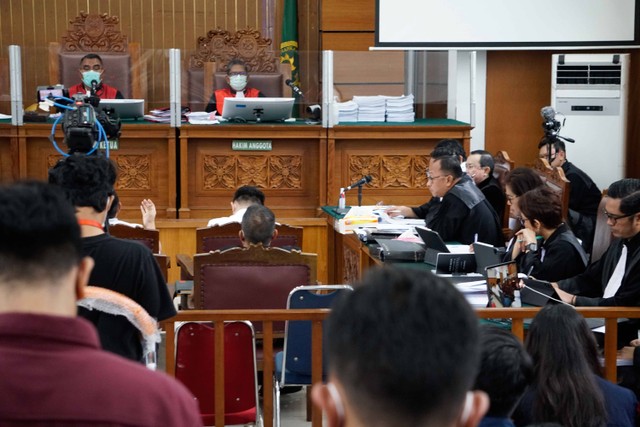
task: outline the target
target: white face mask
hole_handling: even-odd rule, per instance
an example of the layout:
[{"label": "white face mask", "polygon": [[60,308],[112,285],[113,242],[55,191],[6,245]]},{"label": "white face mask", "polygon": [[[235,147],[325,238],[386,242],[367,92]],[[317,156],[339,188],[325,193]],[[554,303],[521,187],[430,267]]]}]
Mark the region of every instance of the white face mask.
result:
[{"label": "white face mask", "polygon": [[231,89],[232,88],[236,91],[243,91],[245,88],[247,84],[247,76],[245,75],[233,75],[229,77]]}]

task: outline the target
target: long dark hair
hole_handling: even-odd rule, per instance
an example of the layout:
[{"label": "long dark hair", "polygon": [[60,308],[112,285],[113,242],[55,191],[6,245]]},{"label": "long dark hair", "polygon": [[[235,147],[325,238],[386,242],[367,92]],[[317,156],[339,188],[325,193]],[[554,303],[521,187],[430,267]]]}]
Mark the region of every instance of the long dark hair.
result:
[{"label": "long dark hair", "polygon": [[596,376],[601,374],[598,362],[596,341],[585,320],[574,308],[563,304],[544,307],[533,320],[525,343],[525,347],[534,360],[534,380],[533,384],[535,392],[532,409],[532,420],[536,422],[553,421],[561,423],[564,427],[601,427],[605,425],[607,416],[603,397],[596,380]]}]

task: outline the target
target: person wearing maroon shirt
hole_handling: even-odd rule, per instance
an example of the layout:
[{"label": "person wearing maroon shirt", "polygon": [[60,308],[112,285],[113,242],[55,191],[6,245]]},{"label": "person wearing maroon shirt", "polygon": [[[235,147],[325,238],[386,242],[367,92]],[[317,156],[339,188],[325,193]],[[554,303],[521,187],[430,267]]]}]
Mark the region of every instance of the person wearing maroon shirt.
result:
[{"label": "person wearing maroon shirt", "polygon": [[82,255],[82,238],[74,207],[59,187],[39,182],[0,186],[0,290],[3,296],[0,300],[0,388],[0,425],[41,426],[188,426],[201,426],[202,422],[196,401],[183,385],[162,373],[154,372],[142,365],[102,350],[96,329],[90,322],[77,316],[76,300],[82,298],[95,261]]},{"label": "person wearing maroon shirt", "polygon": [[78,93],[96,96],[101,99],[124,99],[122,93],[117,89],[104,83],[102,77],[104,70],[102,59],[99,55],[91,53],[86,55],[81,59],[79,71],[82,82],[69,88],[69,97]]}]

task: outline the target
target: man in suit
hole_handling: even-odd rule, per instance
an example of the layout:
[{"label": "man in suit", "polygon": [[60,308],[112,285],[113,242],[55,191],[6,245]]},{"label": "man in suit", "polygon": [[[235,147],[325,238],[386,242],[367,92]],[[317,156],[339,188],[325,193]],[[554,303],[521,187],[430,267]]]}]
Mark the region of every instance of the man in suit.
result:
[{"label": "man in suit", "polygon": [[570,182],[569,209],[569,222],[574,234],[581,240],[586,252],[590,253],[592,245],[598,206],[601,199],[601,191],[590,177],[583,171],[568,161],[564,142],[557,138],[551,141],[545,138],[539,144],[539,157],[548,160],[552,167],[561,167],[566,177]]},{"label": "man in suit", "polygon": [[312,387],[312,400],[324,411],[328,427],[390,426],[422,426],[465,427],[476,426],[488,407],[488,397],[483,391],[470,391],[478,369],[479,357],[478,322],[471,308],[462,295],[447,281],[428,272],[385,267],[368,271],[361,284],[335,301],[327,323],[327,352],[329,364],[329,376],[326,384],[318,383]]},{"label": "man in suit", "polygon": [[614,239],[607,250],[599,260],[589,265],[584,272],[571,278],[559,281],[553,284],[562,300],[568,303],[578,306],[640,306],[640,179],[627,178],[612,183],[608,190],[605,205],[605,213],[607,217],[607,221]]},{"label": "man in suit", "polygon": [[482,192],[487,200],[494,209],[500,221],[503,217],[506,200],[505,193],[497,179],[493,176],[494,168],[494,162],[493,157],[487,150],[476,150],[471,152],[466,162],[466,173],[472,178],[474,182]]},{"label": "man in suit", "polygon": [[4,396],[0,401],[0,423],[4,425],[54,425],[77,426],[99,425],[156,426],[200,426],[201,420],[196,402],[184,386],[163,374],[153,372],[141,365],[102,350],[93,324],[77,316],[76,301],[82,298],[94,265],[94,259],[83,255],[81,233],[74,207],[58,187],[39,182],[0,187],[0,324],[0,388]]}]

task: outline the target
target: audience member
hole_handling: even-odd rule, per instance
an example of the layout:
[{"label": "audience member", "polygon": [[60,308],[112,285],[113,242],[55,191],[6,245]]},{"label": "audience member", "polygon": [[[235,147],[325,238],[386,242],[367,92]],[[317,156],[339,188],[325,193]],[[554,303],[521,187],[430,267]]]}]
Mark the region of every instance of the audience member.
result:
[{"label": "audience member", "polygon": [[504,246],[502,231],[500,223],[495,212],[482,193],[476,186],[468,175],[462,173],[458,160],[455,156],[446,155],[438,157],[432,155],[429,169],[427,173],[428,180],[427,185],[434,198],[442,198],[441,205],[434,217],[426,222],[426,226],[439,233],[443,240],[469,244],[478,241],[500,247]]},{"label": "audience member", "polygon": [[252,205],[247,208],[241,223],[241,229],[239,235],[244,247],[248,247],[254,245],[261,245],[264,247],[269,247],[273,239],[277,237],[278,232],[276,228],[275,216],[271,210],[265,206],[261,205]]},{"label": "audience member", "polygon": [[587,252],[591,251],[598,207],[601,199],[601,191],[591,178],[583,171],[568,161],[565,144],[562,140],[556,138],[551,143],[544,137],[538,146],[540,158],[547,159],[552,167],[561,167],[566,177],[570,182],[569,209],[569,224],[577,237],[582,241],[583,246]]},{"label": "audience member", "polygon": [[[139,303],[150,315],[158,320],[163,320],[176,314],[161,271],[150,250],[142,245],[132,241],[117,239],[105,233],[104,226],[108,212],[113,202],[116,173],[114,164],[102,156],[90,156],[76,154],[59,161],[49,172],[49,181],[63,188],[76,209],[76,216],[81,227],[83,255],[92,257],[96,262],[88,283],[92,285],[107,288],[125,295]],[[142,356],[142,350],[137,330],[124,317],[80,309],[80,315],[86,318],[96,325],[103,348],[133,360],[140,361]]]},{"label": "audience member", "polygon": [[482,192],[487,200],[494,209],[499,219],[502,220],[504,212],[505,204],[506,200],[504,192],[498,180],[493,176],[494,168],[494,160],[492,155],[486,150],[476,150],[471,152],[466,162],[466,173],[472,178],[474,182]]},{"label": "audience member", "polygon": [[565,304],[546,305],[535,317],[529,329],[525,343],[525,347],[534,360],[534,377],[532,387],[526,392],[514,414],[515,425],[524,426],[531,422],[554,421],[568,427],[634,426],[637,401],[634,394],[629,390],[609,382],[600,377],[600,369],[596,341],[584,318],[573,308]]},{"label": "audience member", "polygon": [[386,267],[369,271],[360,285],[336,301],[327,322],[327,353],[329,368],[328,384],[315,384],[312,391],[312,399],[325,412],[327,425],[331,427],[458,426],[476,426],[488,407],[488,398],[483,391],[469,391],[477,374],[479,358],[478,320],[463,296],[445,280],[430,273]]},{"label": "audience member", "polygon": [[[387,213],[392,217],[397,216],[408,218],[417,218],[424,219],[428,223],[431,218],[436,214],[440,206],[441,198],[432,197],[428,202],[418,207],[396,206],[392,206],[387,209]],[[462,145],[458,140],[452,139],[443,139],[438,142],[430,156],[432,157],[436,156],[451,155],[457,157],[464,173],[466,164],[466,153]]]},{"label": "audience member", "polygon": [[512,259],[517,260],[519,272],[525,272],[539,280],[555,281],[571,277],[583,272],[588,264],[588,256],[573,233],[563,221],[561,201],[558,194],[546,186],[540,186],[525,193],[518,199],[518,206],[520,213],[520,218],[523,228],[516,233],[516,243],[513,247],[511,254]]},{"label": "audience member", "polygon": [[89,53],[81,58],[79,71],[81,78],[81,83],[69,88],[69,95],[72,96],[78,93],[90,96],[96,96],[102,99],[120,99],[124,98],[121,92],[117,89],[103,82],[102,77],[105,70],[103,64],[102,58],[98,55],[93,53]]},{"label": "audience member", "polygon": [[533,362],[520,341],[509,331],[490,325],[485,324],[480,326],[480,337],[481,355],[480,368],[473,389],[485,391],[489,396],[490,402],[488,410],[479,427],[515,427],[510,417],[531,381],[533,374]]},{"label": "audience member", "polygon": [[[583,273],[553,284],[562,300],[577,306],[640,306],[640,179],[627,178],[612,183],[609,188],[605,203],[605,213],[607,217],[607,221],[614,239],[607,250],[599,260],[589,265]],[[629,342],[630,338],[623,341]]]},{"label": "audience member", "polygon": [[201,421],[197,404],[184,386],[162,374],[153,372],[141,365],[100,350],[95,328],[86,320],[76,317],[76,301],[83,296],[94,262],[90,257],[83,256],[80,229],[72,206],[59,188],[42,183],[19,183],[0,188],[0,287],[3,295],[0,301],[0,386],[3,396],[0,400],[0,425],[51,425],[78,426],[99,425],[122,426],[200,426]]},{"label": "audience member", "polygon": [[237,189],[234,195],[231,203],[232,215],[228,217],[224,217],[211,219],[208,223],[208,227],[225,225],[226,224],[235,222],[240,223],[248,207],[254,205],[264,205],[265,197],[264,193],[256,187],[247,185],[243,185]]},{"label": "audience member", "polygon": [[152,200],[148,199],[143,199],[140,205],[140,207],[142,218],[142,224],[132,223],[118,219],[117,217],[121,210],[122,205],[117,194],[114,191],[114,200],[108,213],[108,226],[121,225],[136,228],[143,228],[147,230],[155,230],[156,228],[155,220],[156,216],[156,207]]},{"label": "audience member", "polygon": [[224,78],[228,86],[214,91],[205,110],[208,112],[217,112],[218,115],[222,115],[224,102],[225,98],[230,98],[234,97],[239,98],[250,98],[263,97],[264,95],[257,89],[247,86],[249,78],[248,69],[246,63],[240,59],[231,59],[227,66],[227,76]]}]

